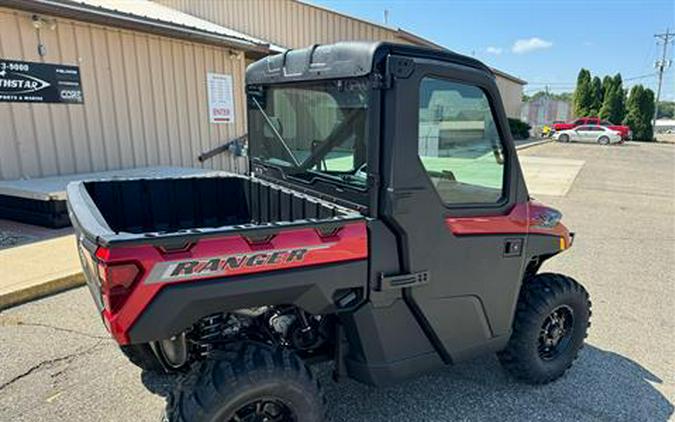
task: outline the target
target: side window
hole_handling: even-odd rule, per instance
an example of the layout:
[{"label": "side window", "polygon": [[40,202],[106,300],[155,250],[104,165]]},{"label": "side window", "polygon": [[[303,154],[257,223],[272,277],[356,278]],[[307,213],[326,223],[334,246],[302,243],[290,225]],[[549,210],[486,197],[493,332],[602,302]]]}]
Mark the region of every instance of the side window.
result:
[{"label": "side window", "polygon": [[419,157],[428,175],[443,201],[448,205],[481,203],[492,204],[499,202],[503,196],[504,174],[504,159],[501,140],[498,133],[488,100],[484,92],[478,87],[425,76],[420,87],[418,150]]}]

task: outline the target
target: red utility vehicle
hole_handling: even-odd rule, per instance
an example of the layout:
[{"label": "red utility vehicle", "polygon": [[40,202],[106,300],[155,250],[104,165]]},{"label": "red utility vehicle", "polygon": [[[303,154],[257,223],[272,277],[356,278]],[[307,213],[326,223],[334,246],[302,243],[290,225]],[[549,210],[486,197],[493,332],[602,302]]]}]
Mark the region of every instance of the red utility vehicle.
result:
[{"label": "red utility vehicle", "polygon": [[629,126],[625,125],[616,125],[607,120],[604,120],[598,117],[583,117],[567,123],[563,122],[552,123],[553,129],[557,132],[576,128],[577,126],[588,125],[598,125],[603,126],[620,133],[622,139],[625,140],[630,139],[632,132]]},{"label": "red utility vehicle", "polygon": [[533,201],[528,193],[493,72],[479,61],[450,52],[388,43],[347,42],[289,51],[249,64],[246,75],[249,175],[221,174],[192,177],[78,181],[68,185],[68,205],[87,284],[104,323],[129,359],[144,370],[179,374],[163,419],[168,422],[324,422],[324,398],[308,364],[331,361],[336,381],[348,377],[371,385],[385,385],[469,359],[481,353],[495,353],[507,371],[525,382],[542,385],[561,377],[576,359],[588,329],[592,306],[585,288],[568,276],[539,271],[542,263],[568,249],[574,240],[557,211]]}]

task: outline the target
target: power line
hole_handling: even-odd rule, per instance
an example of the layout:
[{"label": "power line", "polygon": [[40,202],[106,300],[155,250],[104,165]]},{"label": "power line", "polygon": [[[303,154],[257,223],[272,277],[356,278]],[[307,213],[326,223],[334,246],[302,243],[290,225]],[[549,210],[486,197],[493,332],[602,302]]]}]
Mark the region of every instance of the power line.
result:
[{"label": "power line", "polygon": [[632,77],[623,79],[623,81],[629,81],[633,80],[644,79],[654,77],[656,76],[656,73],[652,73],[654,72],[648,74]]},{"label": "power line", "polygon": [[[552,86],[571,87],[575,87],[577,82],[528,82],[528,86]],[[658,73],[652,72],[652,73],[636,76],[621,79],[623,81],[629,81],[649,78],[656,77]],[[675,34],[671,33],[671,36]]]},{"label": "power line", "polygon": [[666,31],[667,32],[659,34],[655,34],[654,37],[657,38],[657,45],[660,39],[663,43],[662,58],[658,61],[655,64],[658,74],[658,83],[654,115],[653,120],[655,124],[656,118],[657,120],[659,103],[661,93],[663,78],[663,74],[666,68],[670,67],[672,60],[666,60],[667,54],[667,48],[671,38],[675,37],[675,33],[670,33],[668,27]]}]

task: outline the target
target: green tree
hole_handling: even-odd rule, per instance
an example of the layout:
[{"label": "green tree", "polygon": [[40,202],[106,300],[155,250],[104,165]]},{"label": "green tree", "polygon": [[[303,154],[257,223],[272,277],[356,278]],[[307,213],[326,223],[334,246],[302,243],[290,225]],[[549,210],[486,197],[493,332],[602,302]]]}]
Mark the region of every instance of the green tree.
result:
[{"label": "green tree", "polygon": [[617,92],[613,86],[613,82],[610,82],[610,85],[606,87],[606,91],[604,93],[603,103],[598,116],[602,119],[606,119],[612,121],[611,117],[615,112],[614,108],[616,101]]},{"label": "green tree", "polygon": [[592,100],[589,112],[590,115],[597,116],[599,113],[603,103],[603,89],[602,82],[598,76],[594,76],[591,82],[591,96]]},{"label": "green tree", "polygon": [[631,89],[626,105],[627,113],[623,123],[630,126],[633,134],[635,140],[649,141],[653,140],[653,132],[652,121],[654,110],[654,93],[651,89],[647,89],[640,85],[634,85]]},{"label": "green tree", "polygon": [[582,68],[578,75],[576,88],[574,94],[574,113],[577,117],[588,116],[590,113],[593,102],[590,71]]},{"label": "green tree", "polygon": [[623,113],[620,109],[623,105],[623,99],[624,93],[622,89],[617,89],[612,85],[605,94],[602,106],[598,115],[603,119],[609,120],[614,123],[619,123],[624,119],[619,119]]},{"label": "green tree", "polygon": [[605,75],[602,81],[603,95],[603,100],[605,99],[608,94],[610,90],[614,87],[614,80],[611,76],[607,75]]},{"label": "green tree", "polygon": [[545,91],[538,91],[531,95],[523,94],[522,98],[523,102],[533,101],[541,97],[547,97],[553,100],[572,101],[573,94],[569,92],[555,93],[548,93]]},{"label": "green tree", "polygon": [[618,124],[623,121],[627,113],[626,108],[626,92],[623,87],[621,74],[617,73],[613,78],[613,86],[617,91],[616,104],[614,108],[614,113],[607,118],[614,123]]},{"label": "green tree", "polygon": [[666,118],[671,119],[675,118],[675,102],[671,101],[660,101],[659,103],[658,114],[657,118]]}]

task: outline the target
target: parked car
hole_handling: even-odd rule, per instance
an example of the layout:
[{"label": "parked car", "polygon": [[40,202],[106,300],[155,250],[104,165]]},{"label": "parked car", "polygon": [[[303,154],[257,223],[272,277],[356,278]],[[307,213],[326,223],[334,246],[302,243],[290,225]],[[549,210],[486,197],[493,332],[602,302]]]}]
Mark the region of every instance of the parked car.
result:
[{"label": "parked car", "polygon": [[582,126],[579,126],[573,129],[565,130],[554,133],[554,139],[561,142],[582,141],[592,141],[604,145],[615,143],[622,143],[623,141],[621,134],[617,131],[609,129],[608,127],[597,125],[586,125]]},{"label": "parked car", "polygon": [[632,136],[632,132],[629,126],[625,125],[616,125],[609,121],[601,119],[598,117],[582,117],[570,122],[554,122],[552,125],[553,129],[557,132],[573,129],[579,126],[586,125],[598,125],[606,127],[611,130],[619,132],[623,140],[629,140]]}]

